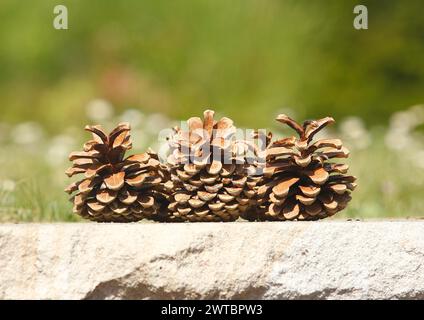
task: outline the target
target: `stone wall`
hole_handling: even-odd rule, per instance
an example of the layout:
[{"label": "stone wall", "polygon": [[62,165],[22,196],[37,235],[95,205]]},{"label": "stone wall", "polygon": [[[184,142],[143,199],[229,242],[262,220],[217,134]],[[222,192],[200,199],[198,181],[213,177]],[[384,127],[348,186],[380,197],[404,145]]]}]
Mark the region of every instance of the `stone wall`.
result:
[{"label": "stone wall", "polygon": [[220,299],[424,299],[424,222],[416,221],[347,222],[337,221],[320,221],[322,222],[230,223],[163,224],[149,223],[125,224],[101,224],[91,223],[69,224],[13,224],[0,225],[0,299]]}]

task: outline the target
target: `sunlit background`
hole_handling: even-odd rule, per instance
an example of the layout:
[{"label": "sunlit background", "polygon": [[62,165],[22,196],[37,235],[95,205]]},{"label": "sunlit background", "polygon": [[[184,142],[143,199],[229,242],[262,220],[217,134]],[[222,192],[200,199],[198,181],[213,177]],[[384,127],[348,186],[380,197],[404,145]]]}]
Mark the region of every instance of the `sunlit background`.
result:
[{"label": "sunlit background", "polygon": [[[68,165],[67,156],[71,150],[78,150],[88,137],[82,129],[87,124],[99,123],[109,128],[121,121],[129,121],[133,126],[134,152],[157,146],[158,131],[190,116],[201,114],[205,107],[212,107],[220,114],[233,118],[238,126],[245,128],[269,128],[278,135],[286,133],[273,118],[282,111],[299,120],[330,115],[336,119],[336,125],[326,131],[327,135],[342,138],[352,154],[347,161],[359,184],[349,208],[336,216],[344,218],[413,217],[424,215],[424,105],[424,54],[424,20],[422,0],[393,1],[227,0],[130,1],[84,0],[36,1],[0,0],[0,222],[31,221],[79,221],[71,212],[71,206],[63,189],[68,181],[63,172]],[[353,7],[358,4],[367,5],[369,12],[369,29],[360,31],[353,29]],[[59,4],[67,5],[69,14],[69,30],[54,30],[53,25],[53,7]]]}]

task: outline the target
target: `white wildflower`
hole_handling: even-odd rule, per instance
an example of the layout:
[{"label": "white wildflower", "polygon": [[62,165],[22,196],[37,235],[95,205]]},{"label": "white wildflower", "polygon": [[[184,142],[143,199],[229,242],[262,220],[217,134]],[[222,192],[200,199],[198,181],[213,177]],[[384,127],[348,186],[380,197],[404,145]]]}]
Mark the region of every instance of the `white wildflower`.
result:
[{"label": "white wildflower", "polygon": [[424,149],[422,149],[415,152],[410,155],[412,162],[415,166],[419,168],[424,169]]},{"label": "white wildflower", "polygon": [[38,123],[34,122],[26,122],[17,125],[13,129],[11,133],[11,138],[14,143],[22,145],[27,145],[34,144],[39,142],[43,139],[44,135],[44,131],[42,127]]},{"label": "white wildflower", "polygon": [[385,140],[386,146],[390,149],[397,151],[413,148],[415,141],[413,137],[411,136],[409,132],[404,132],[404,131],[391,128],[390,127],[387,133],[386,132]]},{"label": "white wildflower", "polygon": [[390,120],[390,125],[385,138],[387,147],[396,151],[423,149],[423,140],[421,134],[414,132],[416,127],[424,123],[424,108],[421,104],[417,106],[414,106],[407,110],[394,113]]},{"label": "white wildflower", "polygon": [[45,154],[46,161],[52,165],[58,165],[62,164],[67,161],[69,153],[72,151],[76,144],[76,142],[74,138],[70,136],[66,135],[59,135],[52,138],[50,142],[46,153]]},{"label": "white wildflower", "polygon": [[160,130],[169,126],[170,120],[165,115],[158,113],[153,113],[155,114],[148,115],[145,122],[144,128],[146,132],[153,135],[157,135],[157,134]]},{"label": "white wildflower", "polygon": [[104,121],[111,119],[114,113],[114,110],[112,105],[107,101],[103,99],[94,99],[87,104],[86,109],[86,114],[89,119],[89,120],[97,122]]},{"label": "white wildflower", "polygon": [[346,117],[348,118],[343,119],[339,127],[342,136],[345,141],[351,146],[356,149],[363,149],[369,146],[371,142],[371,138],[369,133],[365,126],[364,122],[360,117]]},{"label": "white wildflower", "polygon": [[127,109],[120,117],[120,121],[123,122],[128,122],[130,123],[132,128],[136,128],[140,126],[142,123],[145,116],[144,115],[142,112],[136,109]]},{"label": "white wildflower", "polygon": [[8,179],[4,180],[1,180],[0,183],[0,190],[2,191],[9,192],[13,192],[16,188],[16,182],[12,180]]}]

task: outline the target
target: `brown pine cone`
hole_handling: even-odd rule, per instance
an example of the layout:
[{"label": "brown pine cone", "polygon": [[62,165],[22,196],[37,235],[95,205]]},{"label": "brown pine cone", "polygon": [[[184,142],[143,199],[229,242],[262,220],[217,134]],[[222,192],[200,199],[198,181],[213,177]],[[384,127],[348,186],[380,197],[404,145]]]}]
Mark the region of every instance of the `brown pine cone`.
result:
[{"label": "brown pine cone", "polygon": [[140,220],[145,217],[155,218],[165,198],[161,195],[160,186],[164,179],[166,174],[159,162],[156,154],[152,152],[134,155],[124,158],[126,151],[132,148],[132,144],[130,136],[130,124],[121,122],[108,136],[100,126],[88,126],[84,129],[92,133],[93,138],[83,145],[83,152],[72,152],[68,158],[74,163],[65,173],[70,177],[77,174],[83,174],[85,178],[71,184],[65,191],[70,194],[75,193],[71,199],[74,204],[74,212],[85,218],[99,222],[132,222]]},{"label": "brown pine cone", "polygon": [[[301,125],[282,113],[276,120],[289,126],[297,132],[299,137],[291,137],[271,142],[271,135],[267,140],[268,146],[266,152],[266,165],[263,178],[257,189],[258,206],[253,214],[253,219],[266,220],[313,220],[325,218],[333,215],[346,207],[351,198],[350,193],[355,189],[356,185],[354,176],[347,175],[348,165],[328,161],[337,158],[347,158],[349,154],[348,150],[342,146],[341,139],[325,139],[314,141],[312,137],[329,124],[334,123],[334,118],[328,117],[314,121],[306,121]],[[250,218],[252,221],[252,210]]]},{"label": "brown pine cone", "polygon": [[187,122],[187,129],[174,128],[174,134],[168,139],[171,153],[167,160],[168,165],[170,169],[172,180],[170,187],[172,191],[169,209],[168,221],[189,221],[194,222],[207,221],[234,221],[253,204],[252,200],[255,194],[254,188],[258,180],[248,175],[253,166],[248,163],[247,152],[252,149],[248,142],[235,139],[236,130],[231,119],[225,117],[216,122],[213,118],[215,112],[207,109],[204,113],[204,120],[197,117],[190,118]]}]

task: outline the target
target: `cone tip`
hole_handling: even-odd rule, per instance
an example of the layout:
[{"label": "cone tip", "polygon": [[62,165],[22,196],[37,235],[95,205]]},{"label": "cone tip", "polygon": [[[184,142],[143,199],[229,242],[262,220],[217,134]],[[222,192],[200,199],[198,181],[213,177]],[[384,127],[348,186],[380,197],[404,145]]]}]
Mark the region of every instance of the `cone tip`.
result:
[{"label": "cone tip", "polygon": [[214,116],[215,112],[214,110],[210,109],[206,109],[203,114],[204,114],[204,116],[205,118],[209,116],[212,117]]},{"label": "cone tip", "polygon": [[94,132],[96,130],[100,130],[98,131],[104,132],[103,127],[101,125],[97,124],[93,125],[86,125],[84,129],[85,130],[90,132]]},{"label": "cone tip", "polygon": [[333,117],[329,116],[328,116],[324,118],[327,122],[328,120],[328,124],[329,122],[330,124],[335,123],[335,119]]},{"label": "cone tip", "polygon": [[277,114],[276,120],[279,121],[289,119],[289,117],[285,114],[279,114],[278,116]]}]

